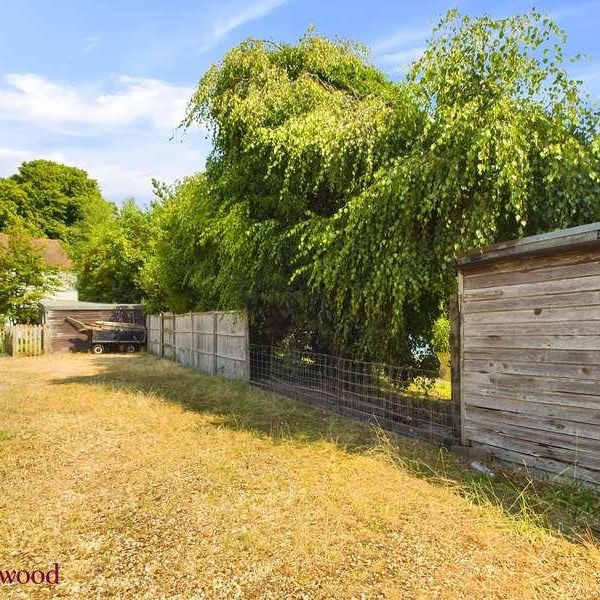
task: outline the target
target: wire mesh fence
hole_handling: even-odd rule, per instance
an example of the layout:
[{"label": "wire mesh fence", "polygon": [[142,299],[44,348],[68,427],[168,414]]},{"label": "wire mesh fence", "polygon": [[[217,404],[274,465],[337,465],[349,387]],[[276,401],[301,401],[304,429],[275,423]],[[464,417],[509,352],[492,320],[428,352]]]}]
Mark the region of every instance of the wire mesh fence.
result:
[{"label": "wire mesh fence", "polygon": [[437,372],[359,361],[301,350],[285,349],[268,346],[250,345],[250,379],[253,384],[343,416],[369,423],[376,423],[384,429],[403,435],[422,439],[439,445],[451,445],[453,438],[453,406],[449,398],[442,398],[435,395]]}]

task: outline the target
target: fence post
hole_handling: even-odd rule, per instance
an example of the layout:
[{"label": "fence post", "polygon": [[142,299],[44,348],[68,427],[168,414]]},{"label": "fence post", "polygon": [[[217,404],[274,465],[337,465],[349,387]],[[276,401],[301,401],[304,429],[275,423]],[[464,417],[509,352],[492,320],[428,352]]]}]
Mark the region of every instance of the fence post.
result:
[{"label": "fence post", "polygon": [[451,357],[450,361],[451,365],[451,390],[452,412],[453,442],[459,445],[465,444],[462,433],[462,420],[461,416],[462,410],[461,402],[464,401],[460,394],[461,386],[461,316],[458,295],[453,295],[449,300],[449,309],[451,325]]},{"label": "fence post", "polygon": [[172,342],[173,358],[174,362],[177,362],[177,323],[176,314],[171,310],[172,322]]},{"label": "fence post", "polygon": [[338,356],[335,362],[336,366],[336,391],[335,408],[334,406],[335,412],[340,413],[340,408],[343,404],[343,383],[342,385],[343,377],[343,359]]},{"label": "fence post", "polygon": [[158,351],[158,356],[163,359],[164,355],[164,314],[162,311],[159,316],[159,338],[158,342],[159,346]]},{"label": "fence post", "polygon": [[52,346],[51,327],[47,324],[43,324],[43,353],[52,353]]},{"label": "fence post", "polygon": [[193,313],[191,310],[189,313],[190,322],[189,343],[189,366],[195,369],[195,363],[194,365],[196,355],[195,351],[194,338],[194,322]]},{"label": "fence post", "polygon": [[212,373],[215,374],[217,373],[217,312],[213,311],[212,313],[213,317],[213,360]]},{"label": "fence post", "polygon": [[249,316],[247,310],[244,314],[245,324],[245,329],[246,361],[246,380],[249,381],[251,380],[251,373],[250,350],[250,345],[249,322]]},{"label": "fence post", "polygon": [[15,325],[11,327],[12,356],[15,357],[19,356],[19,331],[18,326]]}]

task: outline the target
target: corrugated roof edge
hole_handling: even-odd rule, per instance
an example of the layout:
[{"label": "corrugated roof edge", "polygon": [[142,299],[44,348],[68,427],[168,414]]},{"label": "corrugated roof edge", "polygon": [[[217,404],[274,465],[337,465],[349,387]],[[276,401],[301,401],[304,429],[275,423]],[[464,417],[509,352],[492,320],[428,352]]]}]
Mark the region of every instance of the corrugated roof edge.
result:
[{"label": "corrugated roof edge", "polygon": [[550,254],[558,251],[562,252],[574,249],[600,244],[600,222],[585,225],[527,237],[516,240],[502,242],[470,251],[458,257],[455,264],[458,269],[487,263],[505,259],[518,258],[534,255]]},{"label": "corrugated roof edge", "polygon": [[141,309],[144,307],[140,304],[108,303],[101,303],[78,301],[60,301],[44,300],[39,303],[44,309],[59,310],[86,310],[119,309]]}]

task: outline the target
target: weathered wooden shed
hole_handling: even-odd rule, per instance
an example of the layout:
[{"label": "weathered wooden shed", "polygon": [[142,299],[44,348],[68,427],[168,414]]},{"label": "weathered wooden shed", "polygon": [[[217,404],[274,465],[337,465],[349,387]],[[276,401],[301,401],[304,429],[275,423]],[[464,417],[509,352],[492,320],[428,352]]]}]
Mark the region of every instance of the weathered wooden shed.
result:
[{"label": "weathered wooden shed", "polygon": [[81,352],[88,351],[90,347],[87,334],[79,332],[65,319],[69,316],[81,321],[113,321],[145,324],[145,316],[141,304],[114,304],[74,301],[42,301],[40,305],[41,309],[41,320],[43,324],[49,324],[51,333],[51,352]]},{"label": "weathered wooden shed", "polygon": [[460,358],[459,382],[461,417],[461,442],[500,459],[552,474],[560,474],[600,485],[600,223],[588,225],[498,244],[465,255],[458,260],[459,291],[458,300],[460,333],[457,346]]}]

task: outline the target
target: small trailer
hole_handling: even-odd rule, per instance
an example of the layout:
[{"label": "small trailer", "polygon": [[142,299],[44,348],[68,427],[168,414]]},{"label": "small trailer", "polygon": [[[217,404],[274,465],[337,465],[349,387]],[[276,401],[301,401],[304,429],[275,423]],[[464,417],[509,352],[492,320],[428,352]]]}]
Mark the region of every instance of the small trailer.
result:
[{"label": "small trailer", "polygon": [[107,321],[95,321],[90,323],[77,320],[72,317],[67,317],[66,320],[80,333],[88,333],[90,340],[92,353],[97,354],[101,354],[110,351],[124,352],[131,353],[139,351],[146,341],[146,328],[142,325],[135,323],[130,323]]}]

